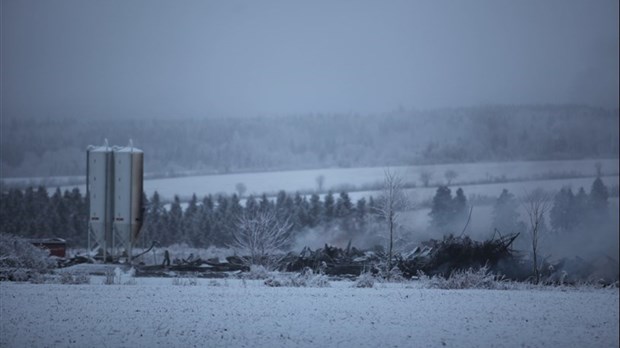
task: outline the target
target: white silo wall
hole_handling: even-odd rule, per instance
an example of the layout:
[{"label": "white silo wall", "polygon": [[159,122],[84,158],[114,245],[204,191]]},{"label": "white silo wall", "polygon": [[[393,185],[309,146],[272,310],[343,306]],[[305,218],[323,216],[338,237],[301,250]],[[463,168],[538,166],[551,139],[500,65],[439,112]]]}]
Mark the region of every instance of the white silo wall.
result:
[{"label": "white silo wall", "polygon": [[111,148],[107,147],[96,147],[90,146],[87,151],[87,189],[89,201],[89,244],[95,245],[105,250],[107,242],[111,241],[113,211],[112,210],[113,178],[113,154]]},{"label": "white silo wall", "polygon": [[133,243],[137,238],[139,232],[142,225],[143,214],[142,210],[143,174],[143,152],[136,148],[130,147],[114,148],[114,229],[124,245],[126,250],[130,251]]}]

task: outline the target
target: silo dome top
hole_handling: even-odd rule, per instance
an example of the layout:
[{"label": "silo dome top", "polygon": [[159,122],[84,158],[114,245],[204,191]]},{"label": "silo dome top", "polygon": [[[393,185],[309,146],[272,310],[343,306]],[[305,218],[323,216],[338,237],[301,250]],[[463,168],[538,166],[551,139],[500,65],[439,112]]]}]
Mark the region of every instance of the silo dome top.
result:
[{"label": "silo dome top", "polygon": [[140,149],[135,147],[121,147],[115,146],[114,149],[115,152],[119,152],[136,153],[142,153],[144,152]]},{"label": "silo dome top", "polygon": [[87,151],[90,152],[108,152],[112,151],[108,143],[107,137],[105,140],[104,138],[104,143],[102,146],[98,146],[92,145],[87,146]]}]

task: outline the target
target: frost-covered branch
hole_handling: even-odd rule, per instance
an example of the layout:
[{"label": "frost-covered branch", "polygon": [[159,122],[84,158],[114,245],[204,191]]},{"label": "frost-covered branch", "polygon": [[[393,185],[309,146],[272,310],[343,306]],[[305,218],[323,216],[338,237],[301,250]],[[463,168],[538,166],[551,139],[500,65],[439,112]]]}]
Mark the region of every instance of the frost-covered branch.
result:
[{"label": "frost-covered branch", "polygon": [[266,261],[268,257],[284,247],[288,242],[290,238],[290,232],[292,225],[287,219],[283,221],[276,216],[275,212],[269,211],[265,211],[254,214],[245,214],[239,217],[232,234],[233,240],[232,247],[249,256],[249,264],[262,264]]}]

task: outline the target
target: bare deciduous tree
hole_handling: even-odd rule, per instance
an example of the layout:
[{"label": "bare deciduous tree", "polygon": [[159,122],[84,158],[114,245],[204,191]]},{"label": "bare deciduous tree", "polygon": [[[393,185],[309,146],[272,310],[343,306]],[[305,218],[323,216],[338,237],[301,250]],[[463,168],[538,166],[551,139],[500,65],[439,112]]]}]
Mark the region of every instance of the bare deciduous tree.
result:
[{"label": "bare deciduous tree", "polygon": [[538,264],[539,247],[539,243],[542,237],[542,232],[544,221],[544,216],[550,207],[550,196],[541,189],[537,189],[524,194],[522,203],[530,224],[529,234],[532,250],[534,279],[537,284],[540,280],[540,268]]},{"label": "bare deciduous tree", "polygon": [[245,184],[241,182],[240,182],[235,185],[235,188],[239,195],[239,199],[240,197],[241,199],[247,190],[247,188]]},{"label": "bare deciduous tree", "polygon": [[324,175],[319,175],[315,178],[317,185],[317,191],[322,193],[324,184],[325,179]]},{"label": "bare deciduous tree", "polygon": [[388,280],[392,267],[393,250],[394,238],[394,230],[396,226],[399,215],[399,212],[407,208],[409,201],[403,189],[403,179],[398,174],[392,173],[389,169],[385,171],[383,189],[375,208],[378,215],[385,220],[388,228],[388,234],[389,240],[388,247],[387,272]]},{"label": "bare deciduous tree", "polygon": [[597,177],[601,177],[602,175],[602,170],[603,166],[601,162],[596,162],[595,165],[596,173]]},{"label": "bare deciduous tree", "polygon": [[252,265],[261,265],[266,266],[272,256],[279,250],[286,245],[290,238],[290,232],[292,225],[287,219],[283,221],[277,218],[276,214],[271,211],[262,211],[251,215],[245,214],[240,217],[236,224],[236,228],[233,232],[233,242],[232,247],[239,250],[250,257],[249,262]]},{"label": "bare deciduous tree", "polygon": [[433,174],[431,171],[424,169],[423,168],[420,172],[419,176],[424,186],[424,187],[428,187]]},{"label": "bare deciduous tree", "polygon": [[449,186],[451,184],[452,180],[456,179],[458,177],[458,173],[454,170],[450,169],[444,173],[444,175],[447,181],[447,185]]}]

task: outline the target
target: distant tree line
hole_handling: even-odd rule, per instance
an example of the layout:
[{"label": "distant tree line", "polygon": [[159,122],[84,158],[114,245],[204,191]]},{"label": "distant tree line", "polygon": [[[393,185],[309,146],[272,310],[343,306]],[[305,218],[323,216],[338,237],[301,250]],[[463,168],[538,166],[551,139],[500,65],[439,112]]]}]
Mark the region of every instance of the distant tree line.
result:
[{"label": "distant tree line", "polygon": [[[141,241],[145,246],[156,240],[162,245],[185,243],[197,247],[219,246],[226,247],[232,245],[232,233],[240,217],[245,214],[250,216],[259,212],[273,212],[277,218],[290,223],[292,227],[290,233],[295,234],[306,228],[324,228],[335,226],[346,233],[353,234],[362,229],[374,205],[372,197],[368,202],[363,198],[354,203],[345,191],[335,196],[331,191],[322,199],[315,193],[308,198],[299,194],[289,194],[281,190],[274,201],[265,195],[260,197],[248,196],[244,206],[236,194],[230,195],[206,196],[200,201],[195,194],[184,209],[177,195],[167,208],[156,191],[150,198],[143,197],[145,208],[145,222],[141,232]],[[72,246],[87,246],[88,208],[86,199],[77,188],[63,193],[58,189],[50,197],[44,187],[35,188],[30,187],[24,191],[17,189],[11,189],[2,193],[0,203],[0,232],[13,234],[29,238],[61,237],[67,239]]]},{"label": "distant tree line", "polygon": [[83,118],[50,119],[3,116],[0,156],[4,177],[20,176],[85,175],[85,149],[88,144],[100,145],[107,136],[110,144],[125,145],[131,137],[136,145],[145,151],[145,172],[163,175],[179,175],[185,171],[226,172],[335,167],[382,166],[448,162],[599,158],[604,157],[617,158],[619,153],[618,110],[608,110],[583,106],[560,105],[556,106],[487,106],[429,111],[398,111],[376,115],[311,115],[256,118],[154,119],[123,118],[89,119]]},{"label": "distant tree line", "polygon": [[342,192],[336,196],[330,191],[322,201],[317,194],[312,194],[309,198],[298,193],[292,195],[281,190],[274,200],[264,195],[259,197],[251,196],[247,197],[245,204],[241,204],[239,196],[235,194],[231,195],[206,196],[200,201],[194,194],[184,210],[177,195],[167,210],[164,207],[156,191],[146,202],[146,210],[145,225],[142,232],[145,238],[158,241],[163,245],[178,243],[185,243],[198,247],[206,247],[211,246],[226,247],[233,244],[233,232],[242,216],[252,216],[260,212],[270,212],[280,221],[289,223],[291,227],[290,233],[292,237],[304,229],[311,228],[324,228],[330,225],[337,225],[339,229],[352,234],[361,229],[371,211],[374,200],[368,202],[363,198],[354,203],[346,192]]},{"label": "distant tree line", "polygon": [[[610,221],[609,202],[609,190],[598,176],[593,182],[589,194],[581,187],[575,195],[570,187],[563,188],[555,194],[549,214],[550,226],[548,226],[544,217],[541,223],[542,229],[551,231],[559,234],[587,229],[593,226],[603,226]],[[431,219],[429,228],[442,233],[458,233],[465,225],[468,213],[468,203],[463,190],[458,188],[453,198],[450,188],[446,186],[439,186],[432,201],[430,214]],[[492,217],[492,228],[497,230],[501,233],[509,233],[524,232],[527,227],[520,217],[519,211],[522,204],[514,195],[504,188],[493,204]]]},{"label": "distant tree line", "polygon": [[[182,242],[197,247],[228,247],[233,243],[232,234],[242,216],[251,216],[260,212],[269,212],[291,225],[290,233],[293,241],[298,234],[311,229],[319,231],[337,230],[339,235],[348,240],[364,236],[369,233],[382,234],[381,216],[378,203],[371,197],[367,200],[363,198],[353,202],[346,191],[336,194],[330,192],[322,199],[316,194],[305,196],[298,193],[292,194],[280,191],[275,198],[248,196],[244,205],[238,195],[208,195],[199,200],[195,194],[184,208],[178,196],[170,203],[163,203],[157,191],[150,197],[144,196],[145,222],[141,232],[140,243],[146,247],[155,239],[163,246]],[[87,200],[77,188],[62,193],[59,188],[50,196],[44,187],[30,188],[25,190],[13,189],[2,191],[0,199],[0,233],[8,233],[30,238],[62,237],[68,240],[71,246],[87,246],[88,206]],[[553,206],[549,213],[551,230],[558,233],[586,230],[595,225],[602,225],[610,220],[608,189],[599,177],[594,180],[589,194],[582,187],[575,195],[570,188],[562,188],[553,198]],[[448,186],[439,186],[432,201],[429,228],[439,234],[458,233],[462,230],[467,219],[469,206],[465,193],[461,188],[457,189],[454,196]],[[505,188],[493,204],[492,227],[503,233],[524,232],[527,227],[519,215],[520,201]],[[548,228],[543,220],[542,228]]]},{"label": "distant tree line", "polygon": [[24,190],[12,189],[2,192],[0,199],[0,232],[13,234],[29,238],[43,238],[58,237],[67,239],[73,246],[87,246],[88,203],[86,199],[77,188],[63,193],[58,189],[50,196],[46,188],[42,187],[35,188],[30,187]]}]

